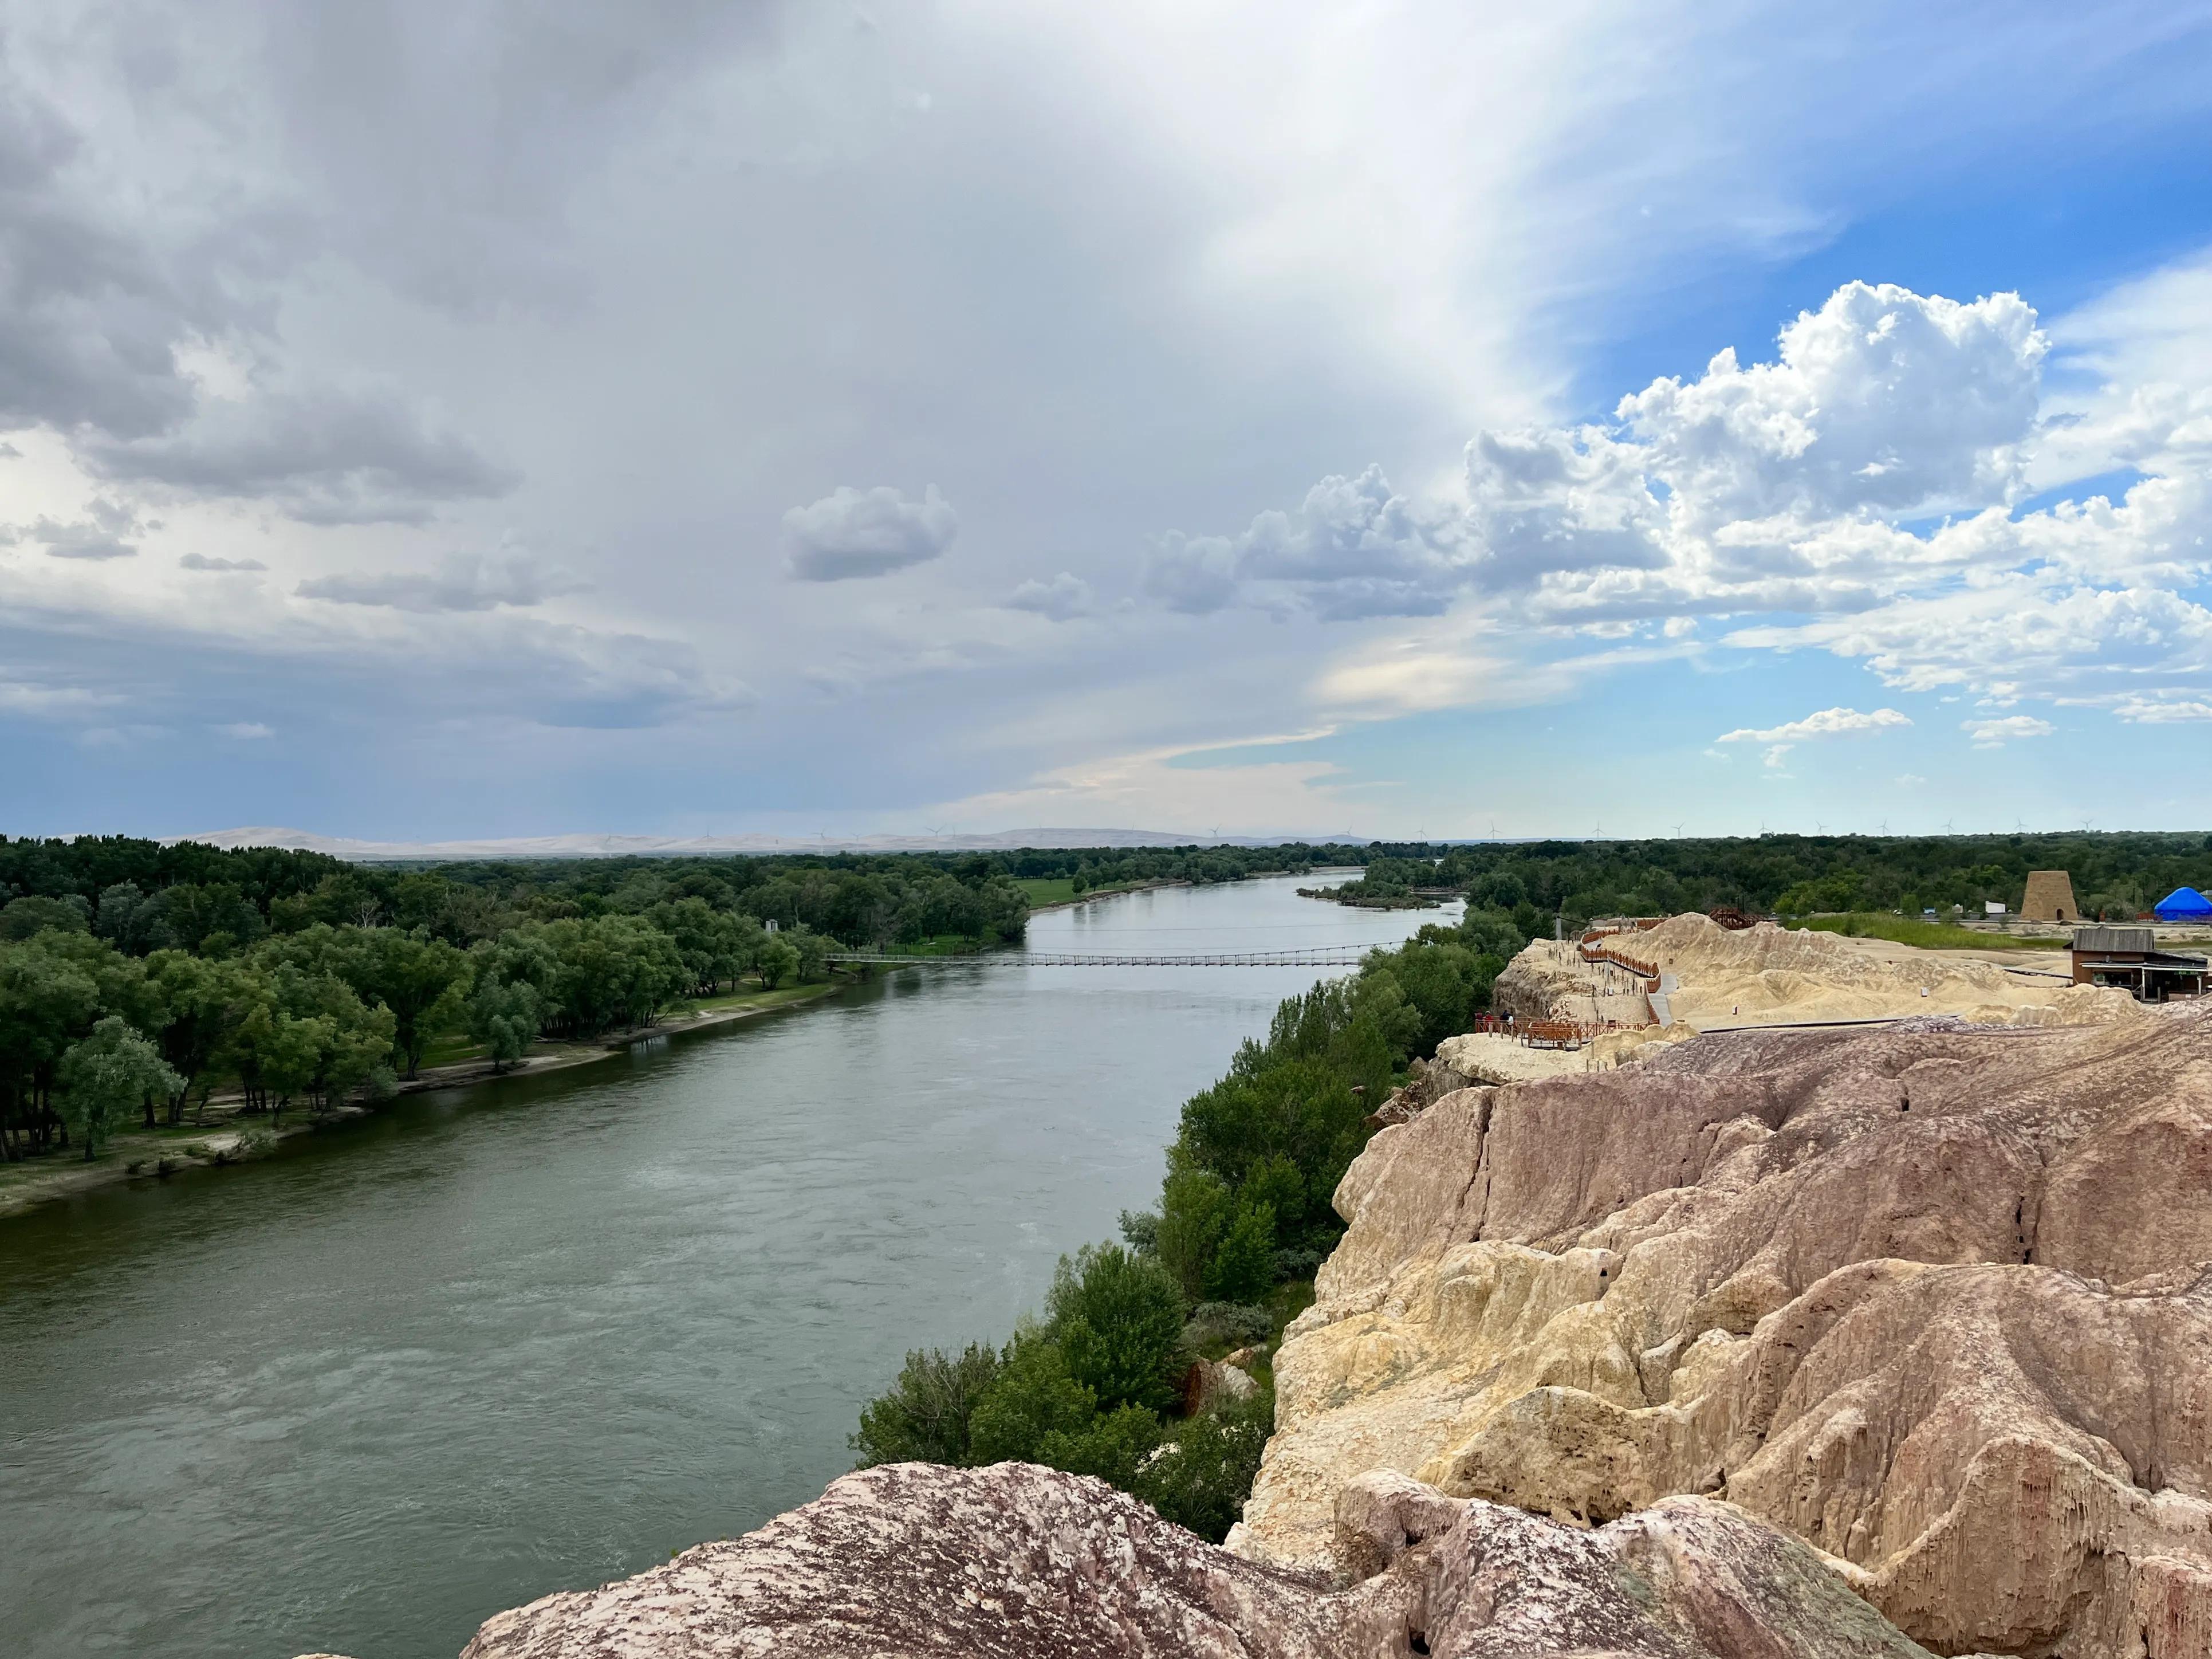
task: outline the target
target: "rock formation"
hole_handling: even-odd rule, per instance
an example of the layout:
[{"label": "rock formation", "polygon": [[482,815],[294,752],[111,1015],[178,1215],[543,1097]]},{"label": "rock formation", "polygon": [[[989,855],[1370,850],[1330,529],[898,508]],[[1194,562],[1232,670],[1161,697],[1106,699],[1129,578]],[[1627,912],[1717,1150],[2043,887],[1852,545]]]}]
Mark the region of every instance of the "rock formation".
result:
[{"label": "rock formation", "polygon": [[1255,1559],[1316,1571],[1341,1564],[1337,1504],[1355,1478],[1382,1469],[1577,1523],[1605,1523],[1680,1493],[1720,1494],[1835,1557],[1868,1600],[1932,1649],[2081,1659],[2202,1659],[2212,1651],[2212,1004],[2100,1025],[1995,1028],[1943,1018],[1844,1030],[1710,1034],[1613,1072],[1454,1093],[1372,1139],[1335,1195],[1350,1227],[1275,1358],[1278,1429],[1233,1548]]},{"label": "rock formation", "polygon": [[[1882,941],[1764,924],[1745,930],[1728,930],[1705,916],[1687,913],[1615,941],[1621,948],[1676,979],[1667,997],[1672,1018],[1697,1025],[1777,1023],[1951,1013],[1980,1022],[2020,1024],[2071,1024],[2134,1018],[2140,1011],[2125,993],[2073,987],[2063,979],[2065,958],[2051,952],[2021,951],[2022,961],[2059,975],[2054,978],[1960,952],[1921,951]],[[1637,1024],[1637,1000],[1620,995],[1620,971],[1583,963],[1573,941],[1537,940],[1516,956],[1494,983],[1493,1006],[1520,1018],[1553,1018]]]},{"label": "rock formation", "polygon": [[762,1659],[832,1655],[1036,1659],[1397,1659],[1420,1653],[1467,1659],[1924,1659],[1928,1656],[1855,1595],[1815,1553],[1728,1504],[1682,1498],[1591,1532],[1486,1503],[1452,1499],[1399,1476],[1348,1482],[1340,1506],[1340,1556],[1352,1571],[1332,1582],[1254,1564],[1209,1545],[1097,1480],[1017,1463],[967,1471],[905,1463],[843,1477],[819,1499],[739,1540],[701,1546],[650,1571],[595,1591],[552,1596],[489,1620],[462,1659]]}]

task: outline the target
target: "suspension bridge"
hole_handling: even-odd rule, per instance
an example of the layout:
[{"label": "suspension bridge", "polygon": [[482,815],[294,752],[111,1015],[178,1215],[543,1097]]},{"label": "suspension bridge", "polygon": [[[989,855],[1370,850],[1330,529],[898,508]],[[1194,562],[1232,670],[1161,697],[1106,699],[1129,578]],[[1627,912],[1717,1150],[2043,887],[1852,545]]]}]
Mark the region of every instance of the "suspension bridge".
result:
[{"label": "suspension bridge", "polygon": [[1188,954],[1133,953],[1109,954],[1002,951],[948,955],[908,955],[854,951],[831,953],[829,962],[847,966],[886,966],[966,964],[1006,968],[1066,967],[1357,967],[1372,945],[1345,945],[1273,951]]}]

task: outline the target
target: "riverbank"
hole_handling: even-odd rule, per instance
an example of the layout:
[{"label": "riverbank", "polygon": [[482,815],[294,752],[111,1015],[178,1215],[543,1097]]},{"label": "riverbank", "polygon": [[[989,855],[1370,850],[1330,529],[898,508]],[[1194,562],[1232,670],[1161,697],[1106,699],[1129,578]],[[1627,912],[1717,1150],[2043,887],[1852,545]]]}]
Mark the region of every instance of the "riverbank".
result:
[{"label": "riverbank", "polygon": [[[101,1154],[88,1163],[73,1150],[0,1166],[0,1218],[120,1183],[155,1184],[191,1169],[228,1167],[265,1155],[281,1142],[372,1114],[384,1103],[353,1102],[319,1116],[297,1109],[288,1121],[272,1123],[264,1115],[243,1115],[241,1097],[234,1091],[215,1096],[186,1124],[146,1128],[139,1123],[112,1133]],[[706,1000],[690,1006],[694,1012],[646,1026],[586,1042],[541,1042],[517,1061],[498,1071],[479,1053],[421,1068],[417,1077],[398,1083],[387,1100],[445,1089],[507,1082],[609,1060],[646,1041],[707,1029],[816,1001],[853,982],[848,978]]]},{"label": "riverbank", "polygon": [[1030,899],[1030,914],[1033,915],[1078,907],[1097,900],[1128,895],[1133,893],[1193,885],[1187,878],[1174,878],[1145,881],[1091,888],[1079,894],[1073,893],[1072,882],[1065,878],[1030,878],[1018,882]]}]

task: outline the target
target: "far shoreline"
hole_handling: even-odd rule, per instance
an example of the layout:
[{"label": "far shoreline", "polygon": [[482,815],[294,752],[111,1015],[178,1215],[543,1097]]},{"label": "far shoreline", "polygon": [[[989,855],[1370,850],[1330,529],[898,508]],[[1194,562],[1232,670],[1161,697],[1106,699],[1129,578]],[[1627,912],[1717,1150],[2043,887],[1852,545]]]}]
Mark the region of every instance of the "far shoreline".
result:
[{"label": "far shoreline", "polygon": [[[859,981],[849,977],[793,988],[791,994],[759,993],[744,1006],[707,1009],[692,1015],[586,1042],[557,1043],[497,1071],[488,1060],[472,1058],[422,1068],[417,1077],[398,1083],[392,1094],[376,1102],[351,1103],[319,1117],[301,1111],[294,1121],[275,1125],[229,1109],[211,1123],[159,1127],[150,1133],[137,1124],[110,1136],[110,1150],[89,1163],[75,1155],[27,1175],[0,1192],[0,1223],[59,1201],[122,1183],[156,1184],[169,1178],[149,1168],[163,1157],[178,1159],[173,1175],[245,1164],[265,1154],[266,1149],[246,1157],[231,1157],[247,1137],[264,1137],[271,1146],[374,1114],[398,1098],[447,1089],[477,1088],[609,1060],[649,1040],[699,1031],[811,1004]],[[235,1093],[216,1097],[211,1105],[235,1101]],[[204,1154],[185,1153],[186,1146],[204,1148]]]},{"label": "far shoreline", "polygon": [[[649,1040],[695,1033],[814,1003],[861,981],[860,975],[813,985],[746,994],[741,1006],[703,1009],[692,1015],[583,1042],[553,1042],[500,1071],[479,1057],[422,1067],[416,1078],[398,1082],[391,1094],[376,1102],[353,1102],[318,1117],[303,1112],[278,1125],[237,1113],[234,1091],[211,1098],[210,1107],[228,1108],[210,1121],[147,1129],[136,1124],[110,1134],[109,1149],[90,1163],[73,1155],[0,1185],[0,1225],[20,1215],[94,1191],[131,1183],[159,1184],[173,1176],[242,1164],[267,1155],[272,1146],[371,1115],[400,1097],[447,1090],[485,1087],[523,1077],[537,1077],[612,1059]],[[1030,908],[1031,916],[1149,891],[1195,886],[1188,878],[1175,878],[1117,886]],[[1254,872],[1239,881],[1288,877],[1297,872]],[[235,1154],[250,1136],[263,1144],[245,1157]],[[155,1171],[157,1162],[173,1158],[176,1165],[167,1176]]]}]

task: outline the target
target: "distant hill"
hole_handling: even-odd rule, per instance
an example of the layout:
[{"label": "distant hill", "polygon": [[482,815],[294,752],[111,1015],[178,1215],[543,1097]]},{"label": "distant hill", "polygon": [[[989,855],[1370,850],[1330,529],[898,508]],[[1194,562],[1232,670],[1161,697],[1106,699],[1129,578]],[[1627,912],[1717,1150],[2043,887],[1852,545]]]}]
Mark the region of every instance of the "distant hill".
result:
[{"label": "distant hill", "polygon": [[179,837],[224,848],[269,847],[318,852],[353,861],[547,860],[614,857],[966,851],[1004,851],[1021,848],[1158,848],[1191,846],[1267,846],[1301,841],[1317,844],[1364,845],[1371,838],[1334,836],[1198,836],[1182,833],[1122,829],[1033,828],[978,834],[796,837],[763,835],[676,837],[629,835],[572,835],[424,842],[381,842],[325,836],[284,828],[254,826]]}]

